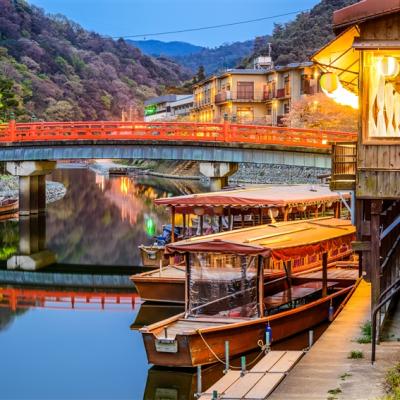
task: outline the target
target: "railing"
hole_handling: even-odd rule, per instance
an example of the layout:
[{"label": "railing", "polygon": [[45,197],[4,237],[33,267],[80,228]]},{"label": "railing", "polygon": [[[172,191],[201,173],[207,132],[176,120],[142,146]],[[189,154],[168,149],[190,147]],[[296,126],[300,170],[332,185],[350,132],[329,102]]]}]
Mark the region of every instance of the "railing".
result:
[{"label": "railing", "polygon": [[255,102],[260,102],[266,100],[266,91],[248,91],[242,90],[244,91],[221,91],[215,95],[215,103],[221,103],[227,101]]},{"label": "railing", "polygon": [[137,293],[131,293],[127,292],[123,293],[91,292],[77,291],[65,290],[67,291],[48,289],[50,290],[23,288],[0,288],[0,307],[6,307],[11,309],[36,307],[41,308],[74,309],[95,309],[93,308],[118,310],[121,309],[135,309],[136,300],[140,298]]},{"label": "railing", "polygon": [[356,139],[356,134],[332,131],[323,131],[312,129],[293,128],[259,125],[232,124],[228,122],[220,123],[166,122],[64,122],[14,123],[13,121],[9,124],[0,124],[0,143],[10,143],[18,146],[21,142],[58,142],[107,140],[112,141],[124,140],[129,141],[163,141],[167,142],[184,141],[230,143],[247,143],[267,145],[294,146],[298,147],[326,149],[330,148],[329,142],[346,142]]},{"label": "railing", "polygon": [[343,142],[341,143],[336,143],[332,145],[332,172],[330,186],[332,190],[354,190],[355,188],[357,164],[357,151],[356,142]]}]

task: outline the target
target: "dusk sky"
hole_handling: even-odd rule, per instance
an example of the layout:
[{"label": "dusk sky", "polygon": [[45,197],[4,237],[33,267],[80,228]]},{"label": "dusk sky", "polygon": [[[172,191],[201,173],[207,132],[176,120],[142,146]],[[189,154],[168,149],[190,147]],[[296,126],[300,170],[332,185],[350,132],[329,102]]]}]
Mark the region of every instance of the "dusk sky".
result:
[{"label": "dusk sky", "polygon": [[[193,28],[234,22],[277,15],[308,9],[317,4],[319,0],[188,0],[29,0],[31,4],[41,7],[48,13],[60,13],[77,22],[87,29],[92,30],[104,35],[115,36],[123,36]],[[146,38],[166,41],[179,40],[210,47],[217,46],[225,42],[242,41],[270,33],[274,22],[285,22],[293,19],[296,15],[292,15],[273,19],[235,26],[196,32],[190,32]],[[137,40],[144,39],[138,36]]]}]

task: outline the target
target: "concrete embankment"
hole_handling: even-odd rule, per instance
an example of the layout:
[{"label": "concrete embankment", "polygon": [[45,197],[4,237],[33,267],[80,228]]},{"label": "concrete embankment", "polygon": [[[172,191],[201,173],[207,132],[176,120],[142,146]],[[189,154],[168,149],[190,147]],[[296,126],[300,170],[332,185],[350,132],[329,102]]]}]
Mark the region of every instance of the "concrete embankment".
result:
[{"label": "concrete embankment", "polygon": [[[0,175],[0,197],[15,199],[18,199],[18,177],[7,175]],[[66,193],[66,189],[62,183],[57,182],[47,181],[46,184],[46,199],[47,203],[51,203],[59,200],[64,197]]]}]

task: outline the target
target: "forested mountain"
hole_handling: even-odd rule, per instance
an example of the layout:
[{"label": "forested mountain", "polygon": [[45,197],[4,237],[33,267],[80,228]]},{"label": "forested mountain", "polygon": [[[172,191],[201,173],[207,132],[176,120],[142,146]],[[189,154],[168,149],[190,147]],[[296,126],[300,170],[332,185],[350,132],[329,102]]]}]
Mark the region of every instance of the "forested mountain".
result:
[{"label": "forested mountain", "polygon": [[231,68],[236,67],[243,58],[248,56],[252,53],[254,41],[250,40],[242,42],[237,42],[226,44],[213,48],[209,48],[197,46],[184,42],[164,42],[155,40],[135,41],[126,40],[130,43],[142,50],[145,54],[156,56],[162,55],[170,58],[189,70],[194,74],[200,66],[204,66],[206,74],[210,74],[226,68]]},{"label": "forested mountain", "polygon": [[[299,13],[294,20],[285,24],[275,24],[273,32],[270,41],[272,45],[272,56],[275,64],[283,65],[293,62],[307,61],[311,55],[333,38],[334,36],[332,29],[332,13],[336,10],[357,2],[359,0],[322,0],[308,12]],[[261,53],[265,53],[267,49],[266,45],[257,48],[250,56],[244,59],[241,65],[250,66],[253,58]]]},{"label": "forested mountain", "polygon": [[172,57],[177,56],[187,55],[199,52],[205,48],[190,43],[178,41],[165,42],[157,40],[129,40],[128,38],[127,42],[132,44],[146,54],[157,57],[162,56]]},{"label": "forested mountain", "polygon": [[[191,75],[170,59],[149,57],[123,40],[106,39],[95,33],[87,31],[77,24],[60,15],[52,16],[45,15],[43,11],[27,4],[24,0],[0,0],[0,88],[3,88],[0,100],[0,120],[9,117],[6,105],[16,99],[20,105],[13,109],[20,120],[28,120],[34,116],[41,119],[56,120],[79,120],[83,119],[102,120],[120,118],[122,109],[139,103],[150,96],[160,94],[165,86],[178,85]],[[7,99],[13,95],[13,99]]]}]

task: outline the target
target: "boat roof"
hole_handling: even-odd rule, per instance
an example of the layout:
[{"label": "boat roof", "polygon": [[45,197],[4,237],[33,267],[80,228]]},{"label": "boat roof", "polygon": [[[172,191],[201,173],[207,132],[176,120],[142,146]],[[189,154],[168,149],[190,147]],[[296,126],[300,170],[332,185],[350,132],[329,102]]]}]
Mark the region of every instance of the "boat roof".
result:
[{"label": "boat roof", "polygon": [[[337,193],[331,191],[328,186],[320,185],[272,185],[270,186],[264,186],[250,187],[243,189],[194,194],[156,199],[154,203],[161,205],[179,207],[196,207],[200,206],[209,207],[217,206],[244,207],[282,207],[289,206],[308,205],[339,201],[341,196]],[[342,195],[346,198],[350,196],[348,192]]]},{"label": "boat roof", "polygon": [[310,220],[283,222],[242,229],[194,238],[169,244],[166,248],[166,252],[170,254],[192,252],[192,253],[205,252],[224,253],[244,255],[260,255],[266,257],[271,256],[275,259],[286,260],[302,255],[308,255],[327,251],[333,246],[339,246],[343,244],[349,245],[354,238],[355,228],[350,221],[328,217]]}]

